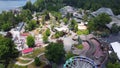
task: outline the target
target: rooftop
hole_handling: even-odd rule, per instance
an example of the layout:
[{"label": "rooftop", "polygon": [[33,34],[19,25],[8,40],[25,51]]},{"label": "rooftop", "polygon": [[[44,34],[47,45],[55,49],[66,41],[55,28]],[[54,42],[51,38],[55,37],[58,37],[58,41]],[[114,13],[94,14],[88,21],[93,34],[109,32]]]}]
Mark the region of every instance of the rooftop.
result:
[{"label": "rooftop", "polygon": [[23,55],[24,54],[29,53],[33,51],[33,48],[30,48],[22,50]]},{"label": "rooftop", "polygon": [[113,20],[108,24],[105,25],[109,28],[111,28],[113,24],[117,24],[115,25],[120,26],[120,19],[117,18],[112,16],[111,19]]},{"label": "rooftop", "polygon": [[120,43],[118,42],[114,42],[112,43],[111,44],[111,45],[115,53],[117,53],[117,55],[120,61],[120,48],[119,50],[120,46]]},{"label": "rooftop", "polygon": [[101,8],[96,11],[91,13],[93,16],[96,16],[102,13],[105,13],[111,16],[115,16],[114,15],[111,9],[109,8],[101,7],[103,8]]}]

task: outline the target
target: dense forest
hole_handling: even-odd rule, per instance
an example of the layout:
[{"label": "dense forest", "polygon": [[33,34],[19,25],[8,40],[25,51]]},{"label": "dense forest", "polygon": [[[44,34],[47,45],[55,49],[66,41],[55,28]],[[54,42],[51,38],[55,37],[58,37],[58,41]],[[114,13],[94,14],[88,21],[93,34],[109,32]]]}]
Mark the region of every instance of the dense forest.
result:
[{"label": "dense forest", "polygon": [[120,0],[64,0],[64,3],[67,5],[69,5],[81,8],[85,9],[89,9],[94,11],[95,10],[99,9],[101,7],[107,7],[112,9],[115,14],[120,14],[120,6],[119,8],[120,4]]},{"label": "dense forest", "polygon": [[119,8],[120,4],[120,0],[38,0],[32,5],[29,4],[31,3],[27,3],[24,7],[25,9],[29,8],[27,9],[31,9],[31,7],[28,6],[32,6],[33,9],[31,10],[34,11],[32,10],[41,11],[44,9],[51,10],[49,11],[53,10],[51,11],[56,11],[62,7],[66,5],[74,6],[75,7],[79,8],[88,9],[94,11],[100,8],[101,7],[107,7],[112,9],[115,15],[116,14],[120,14],[120,6]]}]

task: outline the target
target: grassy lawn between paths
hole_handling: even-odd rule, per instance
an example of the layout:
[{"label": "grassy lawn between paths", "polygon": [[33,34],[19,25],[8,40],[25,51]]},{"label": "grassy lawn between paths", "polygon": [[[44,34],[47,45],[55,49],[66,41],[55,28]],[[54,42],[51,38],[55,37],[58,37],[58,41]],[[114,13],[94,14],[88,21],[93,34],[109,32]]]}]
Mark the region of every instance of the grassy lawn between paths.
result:
[{"label": "grassy lawn between paths", "polygon": [[83,45],[81,44],[79,45],[75,45],[75,47],[79,49],[83,49]]},{"label": "grassy lawn between paths", "polygon": [[82,35],[83,34],[88,35],[89,34],[89,30],[85,29],[87,30],[79,30],[76,32],[78,35]]}]

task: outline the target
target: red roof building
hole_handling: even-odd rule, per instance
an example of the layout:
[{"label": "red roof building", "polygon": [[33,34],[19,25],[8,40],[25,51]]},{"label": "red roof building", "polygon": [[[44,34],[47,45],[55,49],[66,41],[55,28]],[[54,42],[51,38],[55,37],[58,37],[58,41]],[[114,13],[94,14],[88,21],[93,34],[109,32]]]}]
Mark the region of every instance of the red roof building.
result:
[{"label": "red roof building", "polygon": [[20,34],[20,36],[29,36],[31,34],[27,33],[24,33]]},{"label": "red roof building", "polygon": [[22,50],[22,53],[25,54],[32,52],[33,52],[33,48],[30,48]]}]

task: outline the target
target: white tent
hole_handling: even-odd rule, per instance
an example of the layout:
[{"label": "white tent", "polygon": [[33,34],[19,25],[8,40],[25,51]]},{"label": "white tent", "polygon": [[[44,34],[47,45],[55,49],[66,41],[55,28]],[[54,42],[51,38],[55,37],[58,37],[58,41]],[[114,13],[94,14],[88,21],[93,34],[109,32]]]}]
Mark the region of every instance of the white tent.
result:
[{"label": "white tent", "polygon": [[110,43],[114,51],[117,55],[120,61],[120,43],[118,42],[112,42],[114,43]]}]

